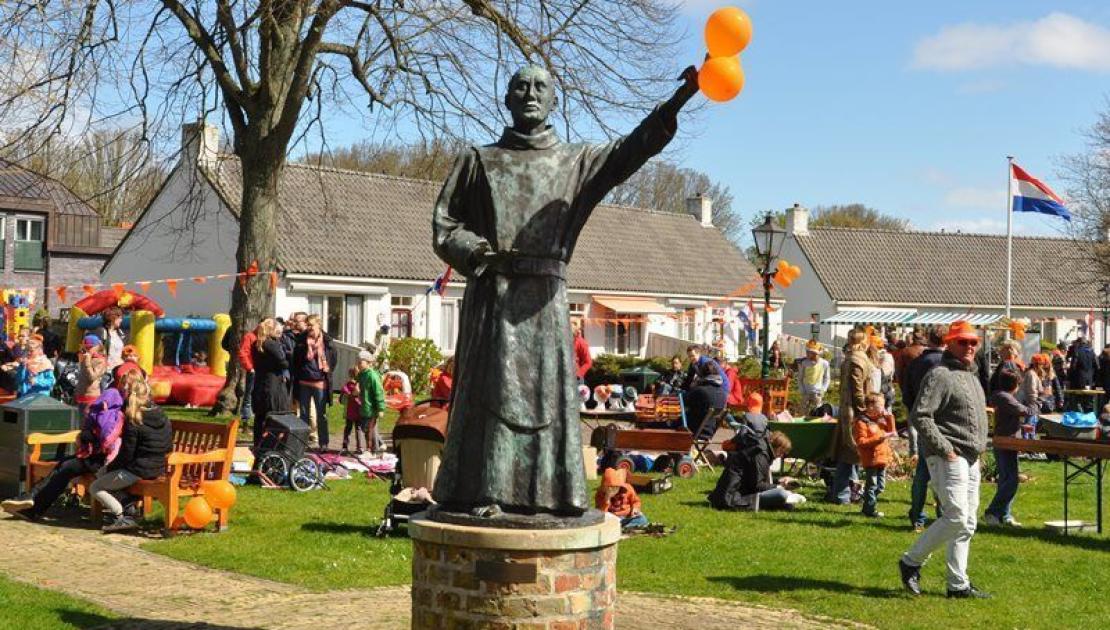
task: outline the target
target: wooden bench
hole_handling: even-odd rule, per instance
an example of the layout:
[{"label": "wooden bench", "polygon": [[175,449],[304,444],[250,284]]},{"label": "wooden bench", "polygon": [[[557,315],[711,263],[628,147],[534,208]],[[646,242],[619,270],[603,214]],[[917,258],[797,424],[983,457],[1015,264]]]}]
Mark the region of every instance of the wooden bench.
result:
[{"label": "wooden bench", "polygon": [[791,380],[789,376],[783,378],[771,378],[765,379],[746,377],[740,377],[741,387],[745,396],[754,391],[760,393],[763,398],[763,413],[770,418],[787,409]]},{"label": "wooden bench", "polygon": [[[140,481],[127,488],[130,493],[143,498],[143,517],[151,513],[154,501],[160,502],[165,509],[164,523],[167,530],[176,530],[183,522],[179,515],[183,499],[204,495],[203,481],[229,480],[239,424],[236,418],[227,424],[223,424],[178,420],[171,420],[173,451],[167,456],[167,472],[157,479]],[[57,463],[41,460],[42,445],[76,443],[79,431],[57,435],[31,434],[26,441],[34,447],[28,463],[27,488],[31,487],[49,473]],[[79,494],[86,495],[93,476],[86,475],[76,479]],[[228,510],[214,509],[220,530],[228,525]],[[100,507],[95,500],[90,500],[94,517],[100,513]]]}]

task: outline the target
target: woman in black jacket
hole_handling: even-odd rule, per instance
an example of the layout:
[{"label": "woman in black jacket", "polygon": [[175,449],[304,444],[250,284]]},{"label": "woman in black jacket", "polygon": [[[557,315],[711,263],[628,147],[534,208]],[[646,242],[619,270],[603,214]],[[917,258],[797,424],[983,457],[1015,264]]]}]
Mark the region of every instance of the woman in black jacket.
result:
[{"label": "woman in black jacket", "polygon": [[132,518],[125,516],[123,506],[112,491],[124,490],[140,480],[156,479],[166,472],[166,456],[172,449],[172,431],[170,423],[161,409],[150,402],[150,386],[144,381],[137,381],[128,388],[124,410],[124,424],[121,447],[117,455],[104,469],[91,486],[90,491],[113,517],[113,523],[104,526],[103,532],[118,532],[134,529],[139,526]]},{"label": "woman in black jacket", "polygon": [[[326,409],[331,390],[331,375],[334,366],[335,356],[330,337],[323,331],[320,315],[312,314],[307,317],[307,333],[298,337],[292,360],[292,370],[295,380],[301,421],[313,428],[313,432],[316,436],[319,448],[328,449],[329,435]],[[314,417],[310,412],[310,405],[315,411]]]},{"label": "woman in black jacket", "polygon": [[253,444],[256,451],[260,443],[268,416],[272,413],[288,412],[290,408],[289,394],[284,377],[289,365],[281,340],[283,331],[272,318],[262,320],[256,329],[257,342],[253,352],[253,357],[255,372],[255,381],[252,393],[252,409],[254,413],[253,436]]}]

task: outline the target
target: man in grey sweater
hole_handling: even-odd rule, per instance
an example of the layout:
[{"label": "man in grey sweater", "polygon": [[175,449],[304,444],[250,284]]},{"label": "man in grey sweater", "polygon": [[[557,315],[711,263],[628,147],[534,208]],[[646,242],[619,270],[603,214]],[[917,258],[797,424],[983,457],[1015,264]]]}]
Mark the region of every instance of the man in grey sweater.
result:
[{"label": "man in grey sweater", "polygon": [[950,328],[945,340],[946,348],[940,365],[928,372],[917,395],[910,420],[920,435],[920,456],[926,459],[930,476],[930,484],[941,501],[942,516],[925,530],[900,560],[899,567],[904,586],[913,594],[920,594],[920,568],[934,550],[947,544],[947,597],[952,598],[989,598],[987,594],[973,586],[966,572],[971,539],[974,535],[979,501],[980,468],[979,455],[985,451],[987,443],[986,401],[978,378],[975,357],[980,339],[969,322],[957,321]]}]

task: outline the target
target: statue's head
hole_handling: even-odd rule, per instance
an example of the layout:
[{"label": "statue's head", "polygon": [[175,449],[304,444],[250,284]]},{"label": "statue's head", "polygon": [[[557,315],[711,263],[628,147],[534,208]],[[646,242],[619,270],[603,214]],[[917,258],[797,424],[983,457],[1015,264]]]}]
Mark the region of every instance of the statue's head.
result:
[{"label": "statue's head", "polygon": [[553,81],[548,71],[540,66],[528,65],[518,70],[510,80],[505,98],[505,104],[512,116],[514,129],[527,133],[533,132],[544,125],[549,114],[556,103]]}]

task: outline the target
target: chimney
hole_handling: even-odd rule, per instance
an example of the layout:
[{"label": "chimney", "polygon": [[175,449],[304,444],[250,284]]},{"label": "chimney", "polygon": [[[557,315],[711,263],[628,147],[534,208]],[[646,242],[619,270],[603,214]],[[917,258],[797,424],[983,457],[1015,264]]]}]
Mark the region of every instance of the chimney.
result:
[{"label": "chimney", "polygon": [[219,150],[219,128],[202,121],[184,124],[181,129],[181,143],[182,156],[184,161],[207,167],[214,167],[217,161]]},{"label": "chimney", "polygon": [[808,210],[800,205],[799,203],[795,203],[792,207],[786,210],[786,229],[787,233],[795,235],[803,235],[808,234]]},{"label": "chimney", "polygon": [[686,204],[687,212],[699,220],[703,227],[713,227],[712,216],[712,199],[699,193],[694,196],[686,199]]}]

